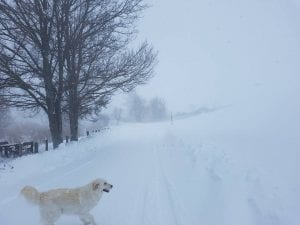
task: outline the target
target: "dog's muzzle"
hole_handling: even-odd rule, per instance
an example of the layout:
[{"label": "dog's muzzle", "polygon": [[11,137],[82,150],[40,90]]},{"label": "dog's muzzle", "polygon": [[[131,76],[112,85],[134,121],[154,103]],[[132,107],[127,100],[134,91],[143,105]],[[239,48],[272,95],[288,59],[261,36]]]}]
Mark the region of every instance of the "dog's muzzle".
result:
[{"label": "dog's muzzle", "polygon": [[111,189],[113,188],[113,185],[109,184],[110,185],[106,185],[109,187],[105,187],[103,190],[103,191],[108,193],[110,190]]}]

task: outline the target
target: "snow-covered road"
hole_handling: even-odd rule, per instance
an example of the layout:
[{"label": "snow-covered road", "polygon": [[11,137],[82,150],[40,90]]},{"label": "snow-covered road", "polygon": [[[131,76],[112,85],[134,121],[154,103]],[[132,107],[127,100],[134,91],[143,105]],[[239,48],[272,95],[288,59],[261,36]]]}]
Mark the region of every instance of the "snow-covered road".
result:
[{"label": "snow-covered road", "polygon": [[[298,191],[298,182],[290,183],[290,178],[283,182],[282,177],[286,172],[279,166],[277,171],[283,173],[276,176],[271,176],[273,171],[269,170],[271,162],[266,161],[265,166],[258,166],[255,157],[241,157],[241,149],[245,148],[245,156],[249,155],[245,146],[245,139],[238,139],[232,143],[226,138],[219,135],[220,130],[214,134],[202,128],[204,123],[210,123],[210,117],[215,119],[226,114],[220,112],[215,115],[210,115],[205,118],[197,117],[176,122],[172,125],[168,123],[126,125],[115,127],[110,131],[104,134],[84,139],[78,143],[73,143],[56,150],[20,158],[13,162],[14,169],[0,172],[0,224],[7,225],[29,224],[34,225],[40,224],[37,208],[27,204],[19,195],[19,190],[25,185],[34,185],[40,190],[47,190],[52,188],[80,186],[97,177],[103,177],[113,184],[114,188],[109,194],[105,194],[99,204],[92,212],[98,224],[107,225],[197,225],[201,224],[210,225],[280,225],[297,225]],[[77,217],[62,217],[56,225],[70,225],[81,224]],[[263,149],[257,150],[252,150],[256,154]]]}]

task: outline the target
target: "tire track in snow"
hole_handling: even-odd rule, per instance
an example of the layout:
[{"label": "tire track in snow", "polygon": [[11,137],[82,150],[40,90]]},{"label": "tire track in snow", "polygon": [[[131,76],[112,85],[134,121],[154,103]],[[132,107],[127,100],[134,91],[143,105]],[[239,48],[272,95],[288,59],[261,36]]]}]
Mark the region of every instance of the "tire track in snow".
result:
[{"label": "tire track in snow", "polygon": [[[148,190],[145,185],[141,185],[138,192],[137,197],[133,205],[134,209],[131,215],[130,224],[145,224],[146,206],[147,198],[148,194]],[[139,215],[138,217],[136,216]]]},{"label": "tire track in snow", "polygon": [[184,225],[184,224],[180,215],[180,213],[183,211],[178,209],[178,202],[175,203],[175,197],[171,190],[172,186],[167,177],[164,171],[162,164],[161,159],[158,154],[157,150],[152,150],[153,156],[154,154],[154,159],[156,162],[158,179],[159,183],[160,186],[163,187],[162,191],[166,192],[167,198],[168,203],[170,207],[170,212],[173,217],[174,221],[176,225]]}]

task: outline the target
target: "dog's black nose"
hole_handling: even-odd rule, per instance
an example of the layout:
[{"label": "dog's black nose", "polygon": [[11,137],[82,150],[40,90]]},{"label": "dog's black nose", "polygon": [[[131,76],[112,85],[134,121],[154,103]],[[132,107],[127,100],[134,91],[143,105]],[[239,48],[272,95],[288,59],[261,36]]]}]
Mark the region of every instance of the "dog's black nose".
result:
[{"label": "dog's black nose", "polygon": [[113,187],[113,185],[109,185],[111,186],[112,189]]}]

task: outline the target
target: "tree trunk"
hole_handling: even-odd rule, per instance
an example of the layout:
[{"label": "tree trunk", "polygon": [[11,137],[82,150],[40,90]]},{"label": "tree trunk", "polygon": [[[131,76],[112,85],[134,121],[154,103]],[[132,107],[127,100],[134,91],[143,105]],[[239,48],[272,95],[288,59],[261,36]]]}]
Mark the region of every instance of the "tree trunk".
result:
[{"label": "tree trunk", "polygon": [[50,96],[48,98],[47,104],[48,106],[48,116],[50,131],[52,139],[53,145],[53,149],[58,148],[59,144],[61,144],[63,141],[62,128],[62,119],[61,100],[58,98],[57,97],[55,102],[54,98],[55,100],[55,96],[52,96],[53,92],[49,91],[48,92],[47,91],[48,95],[50,94]]},{"label": "tree trunk", "polygon": [[[63,141],[62,130],[62,115],[61,100],[61,96],[58,96],[54,87],[49,78],[47,77],[48,78],[44,80],[45,82],[46,102],[47,108],[47,112],[49,123],[50,131],[52,139],[54,149],[58,147]],[[49,74],[49,67],[45,66],[45,74]],[[47,65],[47,63],[44,64]]]},{"label": "tree trunk", "polygon": [[71,135],[70,140],[73,141],[78,141],[78,113],[72,112],[70,110],[70,116],[69,114],[70,120],[70,129]]},{"label": "tree trunk", "polygon": [[62,117],[61,113],[57,112],[52,113],[54,114],[48,114],[49,125],[52,139],[53,145],[53,149],[58,148],[59,144],[60,144],[63,142],[62,129]]},{"label": "tree trunk", "polygon": [[71,91],[69,93],[69,111],[70,129],[71,136],[70,139],[72,141],[78,141],[78,128],[79,112],[79,108],[78,97],[77,88],[75,87],[73,87]]},{"label": "tree trunk", "polygon": [[[55,89],[54,85],[53,85],[50,77],[50,80],[48,75],[45,80],[44,79],[45,85],[47,112],[49,123],[50,131],[52,139],[54,149],[58,147],[63,141],[62,130],[62,115],[61,100],[61,96],[58,96]],[[44,68],[45,74],[50,74],[50,70],[47,61],[44,65]],[[44,62],[46,61],[45,59]]]},{"label": "tree trunk", "polygon": [[78,95],[78,76],[77,69],[79,68],[76,64],[76,49],[68,49],[68,56],[66,60],[67,64],[68,72],[68,82],[69,92],[68,90],[69,97],[68,101],[69,107],[68,109],[70,126],[70,141],[78,141],[78,126],[80,102]]}]

